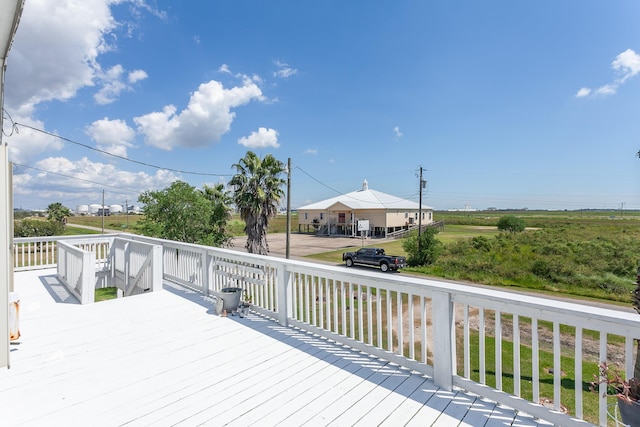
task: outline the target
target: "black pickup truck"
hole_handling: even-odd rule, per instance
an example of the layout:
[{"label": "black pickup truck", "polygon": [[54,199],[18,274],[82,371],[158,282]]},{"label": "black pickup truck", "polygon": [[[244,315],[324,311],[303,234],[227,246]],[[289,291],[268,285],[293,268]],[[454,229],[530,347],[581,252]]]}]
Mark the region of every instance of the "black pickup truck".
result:
[{"label": "black pickup truck", "polygon": [[384,249],[380,248],[362,248],[355,252],[347,252],[343,253],[342,258],[348,268],[354,265],[354,264],[372,266],[379,266],[382,271],[397,270],[406,266],[406,258],[402,256],[386,255]]}]

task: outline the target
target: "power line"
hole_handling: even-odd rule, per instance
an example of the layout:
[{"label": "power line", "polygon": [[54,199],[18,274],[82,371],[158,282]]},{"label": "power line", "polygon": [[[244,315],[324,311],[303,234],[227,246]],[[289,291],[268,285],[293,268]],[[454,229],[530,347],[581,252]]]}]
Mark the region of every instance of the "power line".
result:
[{"label": "power line", "polygon": [[295,169],[298,169],[313,180],[330,190],[337,193],[337,194],[341,194],[343,193],[331,187],[317,179],[308,173],[298,166],[295,166]]},{"label": "power line", "polygon": [[207,173],[187,171],[164,167],[132,159],[105,151],[70,139],[32,126],[16,122],[13,127],[21,126],[64,141],[110,156],[126,161],[137,164],[153,168],[184,174],[204,176],[210,176],[227,177],[234,176],[231,174],[225,174]]}]

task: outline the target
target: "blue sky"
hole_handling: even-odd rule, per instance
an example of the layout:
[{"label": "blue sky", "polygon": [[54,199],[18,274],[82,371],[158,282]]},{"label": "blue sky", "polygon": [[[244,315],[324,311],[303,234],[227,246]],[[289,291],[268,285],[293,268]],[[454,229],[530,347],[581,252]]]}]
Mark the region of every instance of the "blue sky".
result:
[{"label": "blue sky", "polygon": [[[583,208],[640,209],[640,51],[640,2],[633,0],[607,2],[591,0],[493,1],[264,1],[28,0],[6,65],[4,139],[14,163],[14,206],[36,210],[56,201],[70,207],[101,202],[104,189],[105,205],[136,201],[141,191],[164,188],[178,178],[197,186],[229,181],[235,163],[250,150],[292,162],[292,207],[299,206],[359,189],[366,178],[370,188],[417,201],[419,196],[418,171],[422,166],[427,183],[422,202],[438,209],[481,208],[579,209]],[[119,156],[108,156],[87,146]]]}]

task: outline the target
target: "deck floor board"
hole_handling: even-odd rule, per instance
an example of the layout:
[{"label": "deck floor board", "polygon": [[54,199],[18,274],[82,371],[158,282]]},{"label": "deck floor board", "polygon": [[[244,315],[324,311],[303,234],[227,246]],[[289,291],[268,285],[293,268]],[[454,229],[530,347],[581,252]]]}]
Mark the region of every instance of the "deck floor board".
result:
[{"label": "deck floor board", "polygon": [[11,344],[11,369],[0,369],[0,409],[5,426],[70,425],[115,426],[181,425],[295,426],[348,425],[426,426],[505,425],[538,426],[537,420],[459,390],[448,392],[437,388],[430,378],[294,328],[284,327],[259,315],[219,317],[213,314],[211,300],[193,291],[165,282],[164,291],[82,306],[58,284],[53,269],[15,273],[16,290],[20,296],[20,340]]}]

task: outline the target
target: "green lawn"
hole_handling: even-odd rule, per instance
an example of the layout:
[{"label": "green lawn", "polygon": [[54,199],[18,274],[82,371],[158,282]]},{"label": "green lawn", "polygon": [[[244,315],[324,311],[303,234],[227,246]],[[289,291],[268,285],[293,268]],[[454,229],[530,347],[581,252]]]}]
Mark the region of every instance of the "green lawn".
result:
[{"label": "green lawn", "polygon": [[117,297],[117,288],[115,287],[109,287],[105,288],[99,288],[95,290],[95,296],[94,301],[96,302],[114,299]]}]

